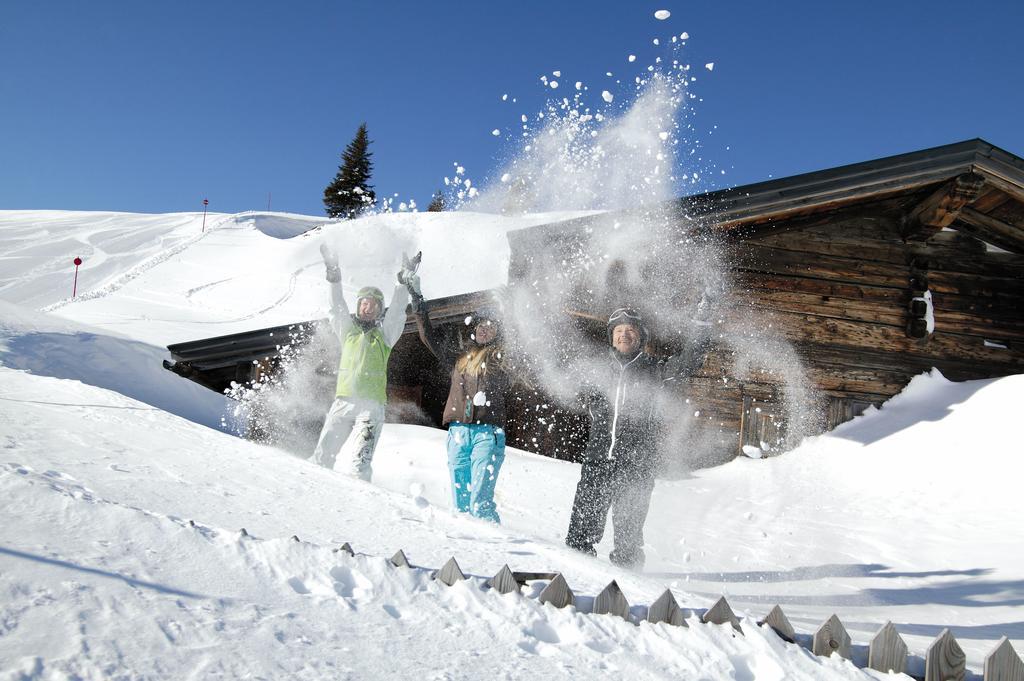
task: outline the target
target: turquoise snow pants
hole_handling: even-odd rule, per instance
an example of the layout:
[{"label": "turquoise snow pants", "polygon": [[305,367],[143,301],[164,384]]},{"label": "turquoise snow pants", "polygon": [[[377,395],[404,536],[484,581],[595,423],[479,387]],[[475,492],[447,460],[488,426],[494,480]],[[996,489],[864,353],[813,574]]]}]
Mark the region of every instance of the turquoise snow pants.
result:
[{"label": "turquoise snow pants", "polygon": [[497,523],[501,521],[493,498],[497,477],[505,456],[505,434],[502,428],[487,424],[465,424],[454,422],[449,427],[447,445],[448,461],[452,487],[453,503],[456,510],[470,513],[476,517]]}]

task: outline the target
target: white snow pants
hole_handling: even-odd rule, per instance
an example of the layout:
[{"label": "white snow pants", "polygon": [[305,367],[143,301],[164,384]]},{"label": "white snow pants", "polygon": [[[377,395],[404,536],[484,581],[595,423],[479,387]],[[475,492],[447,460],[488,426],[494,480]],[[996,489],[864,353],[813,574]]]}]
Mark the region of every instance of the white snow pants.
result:
[{"label": "white snow pants", "polygon": [[328,413],[312,458],[315,463],[333,470],[339,455],[342,461],[343,471],[367,481],[372,477],[372,460],[375,447],[384,423],[385,405],[373,402],[353,401],[340,397],[336,397]]}]

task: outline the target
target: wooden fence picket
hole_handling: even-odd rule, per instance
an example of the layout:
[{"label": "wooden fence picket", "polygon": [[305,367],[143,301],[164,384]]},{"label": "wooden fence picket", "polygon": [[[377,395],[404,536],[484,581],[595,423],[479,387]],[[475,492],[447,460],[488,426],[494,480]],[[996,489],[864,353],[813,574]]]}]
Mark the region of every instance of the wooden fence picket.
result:
[{"label": "wooden fence picket", "polygon": [[705,623],[723,624],[727,623],[731,625],[733,629],[742,634],[742,630],[739,621],[723,595],[705,614],[701,620]]},{"label": "wooden fence picket", "polygon": [[552,581],[543,589],[538,598],[541,603],[549,603],[557,608],[561,608],[575,604],[575,597],[561,573],[558,573]]},{"label": "wooden fence picket", "polygon": [[835,653],[846,659],[850,659],[851,639],[844,626],[834,613],[818,630],[814,635],[813,639],[812,652],[816,655],[828,657]]},{"label": "wooden fence picket", "polygon": [[606,587],[597,597],[594,602],[592,612],[594,614],[608,614],[617,615],[627,620],[629,619],[629,604],[623,593],[615,580],[613,580]]},{"label": "wooden fence picket", "polygon": [[520,591],[520,585],[515,579],[513,574],[506,563],[497,574],[488,581],[489,586],[502,594]]},{"label": "wooden fence picket", "polygon": [[653,624],[664,622],[674,626],[688,627],[682,612],[678,604],[670,590],[666,588],[665,592],[648,608],[647,621]]},{"label": "wooden fence picket", "polygon": [[791,624],[779,605],[775,605],[769,613],[758,625],[767,625],[781,638],[785,641],[790,643],[794,643],[796,638],[795,632]]},{"label": "wooden fence picket", "polygon": [[948,628],[945,628],[927,650],[925,656],[926,664],[924,681],[963,681],[966,674],[966,658],[963,651]]},{"label": "wooden fence picket", "polygon": [[888,621],[879,631],[872,640],[869,647],[868,667],[884,673],[892,672],[899,674],[905,672],[908,650],[907,646],[892,623]]},{"label": "wooden fence picket", "polygon": [[391,564],[396,567],[400,567],[411,568],[411,565],[408,560],[402,549],[399,549],[390,560]]},{"label": "wooden fence picket", "polygon": [[434,579],[440,581],[448,586],[453,586],[456,582],[465,580],[466,578],[458,564],[454,556],[447,561],[447,563],[434,575]]},{"label": "wooden fence picket", "polygon": [[985,659],[983,681],[1024,681],[1024,663],[1014,650],[1007,637],[1005,635]]}]

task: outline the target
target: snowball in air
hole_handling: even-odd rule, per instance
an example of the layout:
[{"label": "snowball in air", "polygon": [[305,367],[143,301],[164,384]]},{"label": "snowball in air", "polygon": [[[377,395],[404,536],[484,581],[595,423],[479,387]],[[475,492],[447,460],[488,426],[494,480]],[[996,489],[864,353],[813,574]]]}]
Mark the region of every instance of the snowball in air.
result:
[{"label": "snowball in air", "polygon": [[706,63],[705,66],[709,71],[713,71],[714,65],[714,63]]},{"label": "snowball in air", "polygon": [[553,89],[557,89],[559,85],[558,81],[554,80],[549,81],[549,86]]},{"label": "snowball in air", "polygon": [[493,129],[491,133],[494,136],[500,136],[500,130],[498,129]]},{"label": "snowball in air", "polygon": [[671,16],[671,12],[668,10],[663,9],[657,10],[654,14],[655,18],[659,20],[666,20]]},{"label": "snowball in air", "polygon": [[629,62],[633,62],[636,60],[636,56],[631,54],[631,55],[628,56],[628,60]]},{"label": "snowball in air", "polygon": [[605,102],[610,103],[613,101],[614,97],[608,90],[603,90],[601,96]]},{"label": "snowball in air", "polygon": [[504,173],[500,178],[502,183],[506,183],[510,181],[511,177],[512,176],[508,173]]}]

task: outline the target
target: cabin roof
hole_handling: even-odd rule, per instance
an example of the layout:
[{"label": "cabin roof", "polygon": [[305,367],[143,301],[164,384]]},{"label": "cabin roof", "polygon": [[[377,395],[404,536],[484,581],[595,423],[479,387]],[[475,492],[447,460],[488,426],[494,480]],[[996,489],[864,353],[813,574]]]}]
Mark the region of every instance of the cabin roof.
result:
[{"label": "cabin roof", "polygon": [[[301,336],[321,325],[326,325],[327,319],[321,319],[290,324],[209,338],[176,343],[167,346],[174,363],[187,363],[196,369],[205,370],[233,367],[240,362],[254,361],[277,355],[279,346],[286,344],[295,335]],[[424,301],[434,323],[447,324],[459,321],[491,299],[491,291],[480,291]],[[411,319],[406,322],[405,332],[416,332],[415,324]]]},{"label": "cabin roof", "polygon": [[[836,211],[848,206],[948,187],[949,192],[959,197],[955,211],[945,210],[941,216],[923,216],[955,227],[1014,252],[1024,253],[1024,160],[981,139],[973,139],[944,146],[681,198],[671,208],[679,211],[683,218],[739,238],[759,234],[761,228],[782,221]],[[633,210],[576,219],[518,230],[509,234],[513,250],[546,235],[565,234],[632,215]],[[947,206],[949,199],[928,194],[922,201],[930,199],[935,205]],[[962,197],[963,188],[956,184],[958,178],[976,192]],[[914,217],[915,204],[907,213],[907,217]],[[973,205],[984,198],[981,209]]]},{"label": "cabin roof", "polygon": [[944,181],[968,173],[976,173],[997,188],[1014,193],[1018,199],[1024,199],[1024,160],[980,139],[962,142],[884,158],[683,198],[682,202],[696,213],[714,216],[719,225],[728,226],[758,218],[784,216],[787,212],[817,206],[828,206],[905,192]]}]

